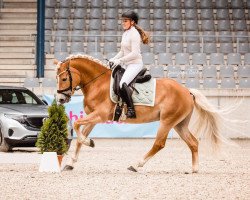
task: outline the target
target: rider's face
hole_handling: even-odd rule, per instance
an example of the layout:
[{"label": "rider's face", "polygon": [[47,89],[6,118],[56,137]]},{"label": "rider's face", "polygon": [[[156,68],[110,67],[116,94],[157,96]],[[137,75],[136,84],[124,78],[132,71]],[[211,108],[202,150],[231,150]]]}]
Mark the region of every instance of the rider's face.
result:
[{"label": "rider's face", "polygon": [[122,25],[124,30],[128,30],[134,23],[134,21],[131,21],[133,20],[127,18],[123,18],[122,21]]}]

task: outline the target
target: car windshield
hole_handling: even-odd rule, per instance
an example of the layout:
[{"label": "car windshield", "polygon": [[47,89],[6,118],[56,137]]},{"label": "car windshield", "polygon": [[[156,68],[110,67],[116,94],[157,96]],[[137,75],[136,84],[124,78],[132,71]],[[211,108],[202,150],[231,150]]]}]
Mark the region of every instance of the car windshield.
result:
[{"label": "car windshield", "polygon": [[8,89],[1,89],[0,92],[0,104],[32,104],[43,105],[44,103],[34,94],[31,91],[27,90]]}]

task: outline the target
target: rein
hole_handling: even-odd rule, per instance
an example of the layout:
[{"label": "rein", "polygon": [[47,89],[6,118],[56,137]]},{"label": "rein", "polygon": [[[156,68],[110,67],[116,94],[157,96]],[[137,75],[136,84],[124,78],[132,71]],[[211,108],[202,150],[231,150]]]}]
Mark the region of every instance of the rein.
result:
[{"label": "rein", "polygon": [[[72,73],[70,69],[70,59],[69,62],[66,70],[65,70],[56,76],[58,77],[62,74],[66,72],[68,72],[69,77],[70,85],[68,88],[60,90],[57,90],[58,95],[59,94],[62,94],[68,97],[69,98],[71,97],[70,94],[64,92],[70,91],[72,93],[74,91],[76,91],[82,88],[83,88],[92,82],[97,79],[101,76],[105,74],[106,72],[110,70],[111,69],[107,69],[107,70],[103,72],[99,75],[86,83],[81,86],[77,88],[77,85],[74,89],[72,86]],[[79,75],[81,74],[78,71]],[[76,71],[75,73],[77,73]]]},{"label": "rein", "polygon": [[110,70],[108,68],[107,70],[103,72],[99,75],[86,83],[82,86],[81,86],[75,90],[80,90],[78,89],[83,88],[92,82],[97,79],[101,76],[103,75],[108,71]]}]

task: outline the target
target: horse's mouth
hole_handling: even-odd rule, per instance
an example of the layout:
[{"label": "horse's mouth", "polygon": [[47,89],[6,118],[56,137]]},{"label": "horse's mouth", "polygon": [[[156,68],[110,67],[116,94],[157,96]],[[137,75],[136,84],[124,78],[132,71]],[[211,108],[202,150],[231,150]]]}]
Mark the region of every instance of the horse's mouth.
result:
[{"label": "horse's mouth", "polygon": [[69,102],[71,99],[70,95],[69,97],[65,95],[64,95],[62,96],[61,96],[57,98],[57,102],[60,104],[64,104]]},{"label": "horse's mouth", "polygon": [[65,103],[68,103],[71,99],[71,97],[67,97],[65,100]]},{"label": "horse's mouth", "polygon": [[67,97],[64,99],[59,99],[59,103],[61,104],[68,103],[69,102],[71,98]]}]

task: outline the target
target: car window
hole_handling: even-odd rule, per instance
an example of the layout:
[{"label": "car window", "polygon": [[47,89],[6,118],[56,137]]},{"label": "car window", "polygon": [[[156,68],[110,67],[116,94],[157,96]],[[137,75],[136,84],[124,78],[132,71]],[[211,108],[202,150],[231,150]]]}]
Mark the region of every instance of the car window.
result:
[{"label": "car window", "polygon": [[12,92],[7,90],[3,90],[5,91],[1,91],[0,94],[0,99],[1,99],[0,103],[3,104],[12,104],[13,96],[12,97]]},{"label": "car window", "polygon": [[26,99],[25,101],[25,97],[23,93],[24,92],[19,91],[15,91],[16,103],[21,104],[27,104]]},{"label": "car window", "polygon": [[4,90],[0,90],[0,104],[34,104],[32,105],[36,104],[40,105],[43,104],[32,92],[24,90],[25,91],[19,90],[6,89]]},{"label": "car window", "polygon": [[24,98],[26,103],[29,104],[38,104],[38,103],[33,97],[26,93],[22,92],[22,94]]},{"label": "car window", "polygon": [[10,94],[12,95],[12,99],[11,103],[13,104],[17,104],[18,102],[18,101],[17,97],[15,93]]}]

